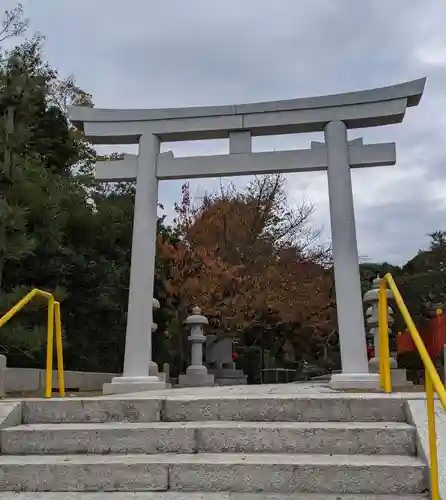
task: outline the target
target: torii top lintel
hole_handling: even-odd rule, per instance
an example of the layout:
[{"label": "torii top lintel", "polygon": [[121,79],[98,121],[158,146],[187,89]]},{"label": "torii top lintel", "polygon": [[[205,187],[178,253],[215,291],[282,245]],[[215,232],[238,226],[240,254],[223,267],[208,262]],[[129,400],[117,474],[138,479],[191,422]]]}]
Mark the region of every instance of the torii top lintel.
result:
[{"label": "torii top lintel", "polygon": [[365,128],[402,122],[407,106],[418,106],[427,78],[423,78],[391,86],[333,95],[249,104],[218,106],[157,109],[134,109],[130,110],[110,109],[99,109],[73,106],[69,108],[69,117],[75,126],[83,128],[86,136],[92,142],[98,144],[124,144],[137,143],[143,133],[153,133],[165,141],[193,140],[227,138],[231,131],[249,131],[254,136],[322,131],[328,121],[343,120],[349,128]]}]

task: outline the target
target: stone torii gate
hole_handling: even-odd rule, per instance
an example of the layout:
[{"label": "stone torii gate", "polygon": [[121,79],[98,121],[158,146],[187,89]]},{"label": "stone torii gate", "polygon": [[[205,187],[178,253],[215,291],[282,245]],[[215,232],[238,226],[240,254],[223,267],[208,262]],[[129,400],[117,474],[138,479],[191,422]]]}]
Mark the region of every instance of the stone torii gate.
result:
[{"label": "stone torii gate", "polygon": [[[347,129],[373,127],[402,122],[408,106],[417,106],[424,90],[425,78],[392,86],[336,95],[239,105],[142,110],[115,110],[74,107],[69,108],[69,116],[74,125],[84,130],[86,138],[95,144],[139,144],[138,155],[125,155],[122,160],[101,162],[96,165],[96,179],[104,181],[136,180],[136,188],[129,301],[123,377],[116,377],[106,389],[107,393],[137,392],[161,387],[160,378],[150,374],[152,307],[158,192],[158,180],[327,170],[338,323],[340,338],[342,373],[331,376],[331,385],[335,388],[377,388],[379,383],[379,376],[368,371],[351,178],[350,168],[392,165],[396,162],[395,143],[364,145],[361,138],[348,142]],[[252,153],[250,137],[310,132],[324,131],[325,143],[311,143],[311,149]],[[160,142],[212,139],[229,138],[229,154],[175,158],[172,152],[160,153]]]}]

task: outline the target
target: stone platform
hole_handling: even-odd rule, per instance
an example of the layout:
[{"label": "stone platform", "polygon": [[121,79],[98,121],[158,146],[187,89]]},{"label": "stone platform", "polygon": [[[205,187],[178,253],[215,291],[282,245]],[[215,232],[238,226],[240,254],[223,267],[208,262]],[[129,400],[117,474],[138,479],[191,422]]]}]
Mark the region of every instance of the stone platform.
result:
[{"label": "stone platform", "polygon": [[396,391],[389,395],[385,395],[382,391],[362,390],[343,391],[335,390],[331,388],[328,381],[314,382],[299,382],[284,384],[268,384],[221,386],[207,387],[195,387],[164,389],[136,393],[111,396],[105,396],[102,398],[113,399],[141,398],[154,399],[163,398],[168,399],[180,397],[192,397],[190,398],[203,397],[221,398],[244,397],[249,398],[258,397],[285,396],[289,397],[314,396],[316,399],[322,397],[333,397],[337,398],[348,397],[366,398],[385,397],[391,398],[396,397],[406,399],[424,399],[425,395],[424,392],[414,392]]}]

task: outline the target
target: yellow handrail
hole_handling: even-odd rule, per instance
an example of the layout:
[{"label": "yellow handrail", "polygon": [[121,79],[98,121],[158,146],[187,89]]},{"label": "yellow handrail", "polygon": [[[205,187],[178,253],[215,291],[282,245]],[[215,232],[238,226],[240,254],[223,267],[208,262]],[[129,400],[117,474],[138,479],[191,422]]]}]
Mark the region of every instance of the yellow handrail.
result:
[{"label": "yellow handrail", "polygon": [[381,281],[379,297],[379,334],[380,376],[381,386],[387,394],[392,390],[390,370],[389,335],[387,309],[387,294],[386,285],[388,284],[397,305],[406,324],[408,330],[423,362],[425,370],[426,390],[426,399],[428,419],[429,452],[430,460],[431,496],[432,500],[440,500],[439,487],[437,441],[435,423],[435,413],[434,396],[436,392],[444,410],[446,410],[446,390],[426,348],[391,274],[387,273]]},{"label": "yellow handrail", "polygon": [[50,398],[52,395],[52,379],[53,357],[53,347],[54,328],[56,332],[56,344],[57,360],[59,393],[63,398],[65,395],[63,360],[62,333],[60,306],[59,302],[55,301],[54,296],[50,293],[37,289],[33,289],[7,312],[0,319],[0,328],[6,324],[9,320],[36,296],[40,296],[46,298],[48,302],[47,344],[46,374],[45,389],[45,397]]}]

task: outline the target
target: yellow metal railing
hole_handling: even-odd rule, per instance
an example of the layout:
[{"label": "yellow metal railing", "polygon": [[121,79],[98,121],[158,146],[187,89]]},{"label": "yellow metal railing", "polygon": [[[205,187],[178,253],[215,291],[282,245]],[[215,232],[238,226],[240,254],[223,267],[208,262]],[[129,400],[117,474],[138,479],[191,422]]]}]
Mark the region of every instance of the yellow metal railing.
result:
[{"label": "yellow metal railing", "polygon": [[446,410],[446,390],[425,346],[392,276],[388,272],[381,281],[379,299],[379,353],[381,386],[386,393],[390,393],[392,389],[390,370],[389,335],[388,326],[387,284],[391,291],[409,332],[421,358],[425,369],[426,391],[426,399],[428,419],[429,452],[430,460],[431,499],[440,500],[439,489],[438,461],[434,398],[436,392],[444,410]]},{"label": "yellow metal railing", "polygon": [[52,381],[53,361],[54,339],[54,330],[56,334],[56,346],[57,360],[59,393],[63,398],[65,395],[63,359],[62,334],[60,306],[59,302],[55,300],[53,294],[37,289],[33,289],[7,312],[0,319],[0,327],[4,326],[9,320],[36,296],[44,297],[48,302],[47,339],[46,369],[45,392],[45,397],[52,397]]}]

